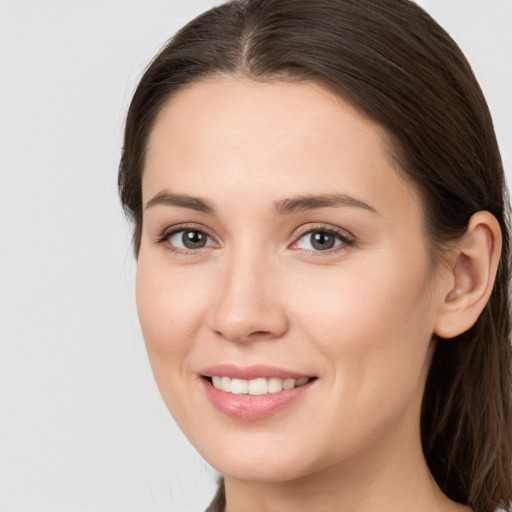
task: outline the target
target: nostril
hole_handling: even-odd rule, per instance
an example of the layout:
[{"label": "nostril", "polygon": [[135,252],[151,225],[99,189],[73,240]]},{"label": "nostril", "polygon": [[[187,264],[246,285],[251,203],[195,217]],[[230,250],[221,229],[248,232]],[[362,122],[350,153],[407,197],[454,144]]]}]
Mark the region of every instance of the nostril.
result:
[{"label": "nostril", "polygon": [[254,331],[246,333],[228,332],[224,332],[220,330],[214,330],[215,334],[221,337],[229,339],[235,341],[240,341],[259,340],[270,339],[275,337],[272,332],[263,330]]},{"label": "nostril", "polygon": [[255,338],[264,337],[271,335],[271,333],[267,331],[256,331],[249,334],[249,337]]}]

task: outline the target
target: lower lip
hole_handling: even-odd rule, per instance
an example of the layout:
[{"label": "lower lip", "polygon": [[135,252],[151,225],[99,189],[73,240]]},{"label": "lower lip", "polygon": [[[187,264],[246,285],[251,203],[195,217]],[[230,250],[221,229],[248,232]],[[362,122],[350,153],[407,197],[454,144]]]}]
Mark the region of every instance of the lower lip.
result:
[{"label": "lower lip", "polygon": [[207,379],[203,378],[201,380],[207,396],[213,405],[219,410],[228,416],[246,420],[255,420],[268,417],[276,413],[297,400],[305,394],[312,386],[316,379],[311,380],[304,385],[276,393],[269,393],[261,395],[235,394],[216,389]]}]

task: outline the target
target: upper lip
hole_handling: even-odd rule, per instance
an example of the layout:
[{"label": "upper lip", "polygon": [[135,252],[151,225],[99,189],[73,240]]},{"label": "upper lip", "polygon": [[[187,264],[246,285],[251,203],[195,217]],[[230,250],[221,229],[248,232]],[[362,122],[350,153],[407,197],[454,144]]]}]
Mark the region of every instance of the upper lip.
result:
[{"label": "upper lip", "polygon": [[299,372],[267,365],[261,365],[261,364],[242,367],[231,364],[220,364],[207,367],[202,370],[201,373],[204,377],[225,376],[233,378],[248,380],[259,378],[268,378],[275,377],[283,379],[287,379],[291,378],[298,379],[306,377],[309,378],[313,376]]}]

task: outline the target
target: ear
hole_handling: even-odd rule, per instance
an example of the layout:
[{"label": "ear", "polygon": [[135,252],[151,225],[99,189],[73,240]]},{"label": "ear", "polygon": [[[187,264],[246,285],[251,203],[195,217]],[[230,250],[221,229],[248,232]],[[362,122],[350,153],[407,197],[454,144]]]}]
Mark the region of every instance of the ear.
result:
[{"label": "ear", "polygon": [[492,214],[486,211],[480,211],[473,215],[470,220],[466,232],[452,251],[447,279],[442,280],[447,284],[442,291],[442,302],[435,326],[435,334],[443,338],[451,338],[465,332],[473,326],[484,308],[491,294],[497,270],[501,252],[502,240],[501,230],[498,222]]}]

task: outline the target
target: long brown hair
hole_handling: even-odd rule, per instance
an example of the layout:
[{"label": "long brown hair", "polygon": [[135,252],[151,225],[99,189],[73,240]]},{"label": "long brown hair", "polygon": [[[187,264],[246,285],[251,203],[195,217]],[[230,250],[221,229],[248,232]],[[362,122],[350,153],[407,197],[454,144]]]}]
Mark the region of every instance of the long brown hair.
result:
[{"label": "long brown hair", "polygon": [[143,172],[147,140],[160,109],[175,91],[212,75],[241,75],[257,81],[280,80],[310,80],[327,86],[386,129],[393,143],[392,152],[404,174],[414,183],[421,195],[425,221],[434,262],[447,242],[458,239],[465,230],[472,213],[488,209],[499,221],[503,235],[503,250],[492,297],[474,327],[452,340],[438,340],[425,392],[421,420],[422,444],[430,470],[446,496],[471,506],[476,512],[490,512],[499,506],[508,510],[512,501],[511,462],[511,388],[508,203],[502,166],[488,106],[466,59],[449,35],[418,6],[407,0],[234,0],[205,12],[180,30],[152,61],[141,80],[129,108],[119,175],[119,187],[123,206],[134,223],[134,248],[137,255],[142,227],[141,176]]}]

